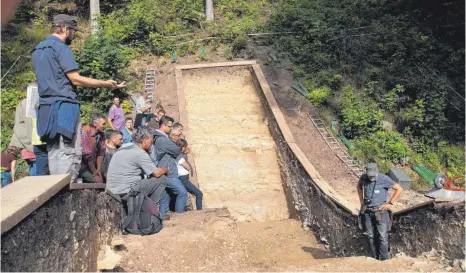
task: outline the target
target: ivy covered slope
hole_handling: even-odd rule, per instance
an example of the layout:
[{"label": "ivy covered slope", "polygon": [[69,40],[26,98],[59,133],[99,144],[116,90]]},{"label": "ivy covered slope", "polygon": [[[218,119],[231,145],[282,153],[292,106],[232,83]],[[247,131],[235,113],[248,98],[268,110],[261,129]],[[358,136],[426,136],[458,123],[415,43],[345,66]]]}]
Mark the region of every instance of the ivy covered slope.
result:
[{"label": "ivy covered slope", "polygon": [[435,171],[441,171],[447,168],[452,175],[464,175],[464,103],[464,48],[464,1],[451,2],[433,1],[384,0],[379,1],[283,0],[278,3],[268,23],[269,30],[295,32],[295,35],[283,35],[271,41],[284,56],[292,60],[295,66],[293,70],[296,77],[301,78],[310,91],[308,98],[326,112],[331,112],[333,117],[339,119],[340,128],[357,146],[357,155],[364,161],[374,159],[383,164],[383,170],[406,159],[412,164],[423,164]]}]

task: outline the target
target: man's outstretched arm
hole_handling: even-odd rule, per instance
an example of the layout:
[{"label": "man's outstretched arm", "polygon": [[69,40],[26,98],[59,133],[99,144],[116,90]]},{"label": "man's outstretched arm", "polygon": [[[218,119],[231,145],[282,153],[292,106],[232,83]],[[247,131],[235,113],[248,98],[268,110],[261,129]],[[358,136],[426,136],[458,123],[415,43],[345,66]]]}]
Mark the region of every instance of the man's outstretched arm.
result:
[{"label": "man's outstretched arm", "polygon": [[117,82],[113,80],[105,80],[107,81],[94,79],[83,76],[82,77],[76,69],[72,71],[66,73],[67,77],[71,80],[72,84],[76,86],[81,86],[94,88],[99,87],[117,88],[121,87],[117,84]]}]

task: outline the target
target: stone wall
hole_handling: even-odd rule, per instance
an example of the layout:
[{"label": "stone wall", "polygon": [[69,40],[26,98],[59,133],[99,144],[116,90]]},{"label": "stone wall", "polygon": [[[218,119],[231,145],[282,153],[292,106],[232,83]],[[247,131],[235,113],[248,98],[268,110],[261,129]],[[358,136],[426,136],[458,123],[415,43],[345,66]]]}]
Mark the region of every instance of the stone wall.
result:
[{"label": "stone wall", "polygon": [[[366,239],[358,227],[357,217],[352,213],[350,208],[345,208],[333,201],[318,187],[290,147],[280,129],[262,89],[260,81],[252,70],[255,87],[261,99],[262,107],[271,133],[276,143],[282,179],[288,198],[292,200],[298,215],[302,222],[304,227],[309,227],[321,241],[329,245],[330,250],[334,253],[341,256],[360,255],[369,255]],[[392,230],[390,234],[391,255],[401,252],[414,257],[434,249],[439,250],[447,259],[464,259],[465,247],[465,208],[464,203],[451,204],[447,203],[442,205],[435,204],[410,210],[404,213],[395,215]]]},{"label": "stone wall", "polygon": [[98,253],[101,245],[109,244],[111,239],[118,231],[118,223],[120,218],[121,208],[120,204],[104,192],[95,190],[80,190],[71,192],[64,189],[10,230],[2,235],[1,242],[1,271],[53,271],[57,272],[64,271],[95,271]]}]

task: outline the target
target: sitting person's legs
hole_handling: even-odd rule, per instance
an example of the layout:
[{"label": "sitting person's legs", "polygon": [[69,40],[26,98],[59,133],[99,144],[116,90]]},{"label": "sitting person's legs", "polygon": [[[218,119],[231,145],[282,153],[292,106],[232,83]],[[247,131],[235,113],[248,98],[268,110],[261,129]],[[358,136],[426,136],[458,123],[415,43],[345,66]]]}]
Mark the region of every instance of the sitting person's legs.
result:
[{"label": "sitting person's legs", "polygon": [[187,196],[187,191],[183,184],[179,179],[178,177],[169,177],[168,179],[168,183],[167,188],[168,188],[176,195],[175,212],[184,212],[185,205],[187,201],[188,195]]},{"label": "sitting person's legs", "polygon": [[202,206],[203,194],[196,186],[189,181],[189,175],[182,175],[184,176],[179,176],[179,178],[185,187],[188,192],[192,194],[196,197],[196,209],[198,210],[202,210]]},{"label": "sitting person's legs", "polygon": [[138,183],[132,189],[140,192],[146,195],[156,203],[160,203],[161,200],[165,192],[165,188],[167,185],[167,180],[165,176],[162,176],[158,178],[152,177],[153,178],[144,179]]}]

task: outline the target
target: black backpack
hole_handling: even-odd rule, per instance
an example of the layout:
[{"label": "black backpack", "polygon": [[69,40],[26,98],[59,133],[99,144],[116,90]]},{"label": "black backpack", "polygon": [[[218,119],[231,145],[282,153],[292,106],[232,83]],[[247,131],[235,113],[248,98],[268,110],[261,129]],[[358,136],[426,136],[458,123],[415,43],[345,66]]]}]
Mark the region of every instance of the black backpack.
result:
[{"label": "black backpack", "polygon": [[160,219],[159,204],[155,203],[152,199],[142,193],[137,191],[131,190],[132,191],[121,199],[124,201],[126,201],[128,210],[127,216],[122,219],[121,224],[121,229],[125,232],[133,234],[142,235],[149,235],[157,233],[163,228],[162,220]]}]

